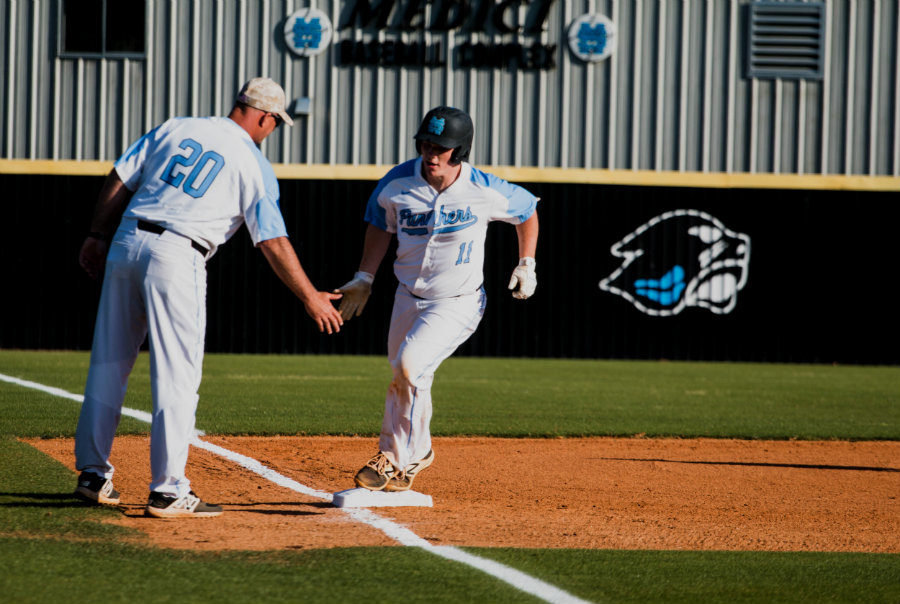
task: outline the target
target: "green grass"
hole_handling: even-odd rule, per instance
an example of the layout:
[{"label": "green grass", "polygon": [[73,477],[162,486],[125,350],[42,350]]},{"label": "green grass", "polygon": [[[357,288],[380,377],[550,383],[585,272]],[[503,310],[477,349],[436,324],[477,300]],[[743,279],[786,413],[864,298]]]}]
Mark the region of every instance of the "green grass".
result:
[{"label": "green grass", "polygon": [[[73,435],[79,403],[0,381],[0,595],[9,602],[99,601],[256,602],[535,602],[533,598],[478,571],[413,548],[352,548],[306,551],[197,553],[150,546],[143,534],[105,522],[120,512],[83,506],[70,496],[75,474],[14,437]],[[436,378],[434,430],[436,434],[539,435],[660,435],[771,438],[900,439],[900,368],[459,358],[446,361]],[[825,553],[716,552],[497,549],[470,548],[474,554],[502,562],[585,599],[598,602],[900,602],[900,555]],[[197,427],[214,434],[377,434],[390,370],[381,357],[207,356]],[[81,394],[87,370],[87,353],[0,350],[0,373]],[[147,356],[140,355],[125,405],[150,410]],[[147,425],[124,417],[119,433],[147,433]]]},{"label": "green grass", "polygon": [[[217,553],[164,550],[114,543],[81,543],[0,537],[0,561],[3,565],[0,583],[6,602],[70,602],[76,593],[78,602],[310,602],[538,602],[533,597],[460,564],[448,562],[414,548],[345,548],[301,552],[237,552]],[[572,594],[593,602],[896,602],[900,596],[897,578],[900,567],[898,556],[814,553],[684,552],[470,549],[471,553],[500,561],[567,589]]]},{"label": "green grass", "polygon": [[551,583],[563,576],[569,592],[594,601],[627,602],[863,602],[900,602],[900,556],[844,553],[619,551],[595,550],[473,549],[472,553],[493,559]]},{"label": "green grass", "polygon": [[[138,538],[139,534],[102,522],[120,516],[118,511],[107,508],[85,506],[71,494],[75,484],[75,475],[66,468],[25,443],[20,442],[8,435],[0,435],[0,517],[0,535],[17,535],[35,537],[58,537],[81,539],[88,536],[99,539]],[[7,567],[0,559],[0,570]]]},{"label": "green grass", "polygon": [[[900,367],[852,366],[451,358],[439,369],[433,389],[435,410],[432,426],[434,435],[556,436],[645,434],[649,436],[832,439],[900,439]],[[385,392],[391,377],[389,365],[383,357],[347,356],[207,355],[196,425],[210,434],[378,434]],[[0,433],[38,436],[73,435],[77,415],[77,403],[0,382]],[[0,351],[0,372],[81,394],[87,370],[88,353]],[[143,411],[151,408],[147,354],[141,354],[132,375],[125,405]],[[146,433],[147,426],[124,417],[122,433]]]},{"label": "green grass", "polygon": [[88,544],[67,542],[0,538],[0,553],[4,576],[0,584],[5,602],[177,602],[272,603],[283,602],[468,602],[477,593],[476,602],[534,602],[538,601],[488,576],[413,548],[349,548],[301,552],[231,552],[215,553],[165,550],[124,545],[113,542]]}]

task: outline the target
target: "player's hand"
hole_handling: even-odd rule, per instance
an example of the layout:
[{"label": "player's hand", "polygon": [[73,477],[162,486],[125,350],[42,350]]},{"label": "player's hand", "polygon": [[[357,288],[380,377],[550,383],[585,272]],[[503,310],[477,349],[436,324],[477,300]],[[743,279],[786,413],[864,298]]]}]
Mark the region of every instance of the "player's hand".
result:
[{"label": "player's hand", "polygon": [[95,237],[87,237],[84,242],[80,251],[79,258],[79,265],[83,268],[90,278],[96,280],[103,271],[109,246],[108,242]]},{"label": "player's hand", "polygon": [[348,320],[355,316],[359,316],[362,312],[371,292],[374,275],[361,271],[355,273],[353,279],[336,290],[335,293],[342,293],[343,297],[340,307],[340,313],[344,320]]},{"label": "player's hand", "polygon": [[512,296],[517,299],[526,299],[533,295],[537,284],[535,268],[536,264],[534,258],[525,257],[520,259],[519,264],[513,271],[508,287],[512,292]]},{"label": "player's hand", "polygon": [[342,318],[337,309],[333,306],[332,301],[343,297],[339,294],[320,291],[305,303],[307,313],[314,321],[318,325],[319,331],[330,334],[339,332],[343,322]]}]

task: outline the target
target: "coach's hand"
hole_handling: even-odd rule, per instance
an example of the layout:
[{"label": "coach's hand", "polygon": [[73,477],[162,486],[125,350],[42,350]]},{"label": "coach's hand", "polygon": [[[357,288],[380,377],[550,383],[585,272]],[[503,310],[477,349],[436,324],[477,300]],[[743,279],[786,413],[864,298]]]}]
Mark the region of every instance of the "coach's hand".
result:
[{"label": "coach's hand", "polygon": [[318,327],[320,332],[329,334],[338,333],[343,323],[342,319],[338,311],[333,307],[333,301],[342,298],[339,294],[322,291],[318,291],[304,302],[307,314],[311,317]]},{"label": "coach's hand", "polygon": [[371,292],[374,275],[363,271],[355,272],[354,278],[335,291],[344,294],[339,309],[343,319],[348,320],[355,316],[359,316],[362,312]]},{"label": "coach's hand", "polygon": [[537,284],[535,268],[536,264],[534,258],[524,257],[520,259],[519,264],[513,271],[508,287],[512,292],[512,296],[517,299],[526,299],[533,295]]},{"label": "coach's hand", "polygon": [[79,264],[91,279],[96,279],[103,273],[107,253],[109,248],[109,243],[104,239],[91,235],[86,238],[80,251],[79,258]]}]

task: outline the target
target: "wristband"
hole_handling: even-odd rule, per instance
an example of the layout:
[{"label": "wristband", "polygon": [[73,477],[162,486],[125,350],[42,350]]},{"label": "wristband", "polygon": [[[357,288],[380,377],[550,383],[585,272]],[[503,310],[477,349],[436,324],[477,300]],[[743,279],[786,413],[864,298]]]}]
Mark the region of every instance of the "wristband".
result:
[{"label": "wristband", "polygon": [[357,271],[354,276],[355,279],[359,279],[371,285],[374,280],[374,275],[367,272],[361,271]]},{"label": "wristband", "polygon": [[88,233],[87,237],[97,239],[101,241],[105,242],[109,241],[109,237],[102,233],[94,231]]}]

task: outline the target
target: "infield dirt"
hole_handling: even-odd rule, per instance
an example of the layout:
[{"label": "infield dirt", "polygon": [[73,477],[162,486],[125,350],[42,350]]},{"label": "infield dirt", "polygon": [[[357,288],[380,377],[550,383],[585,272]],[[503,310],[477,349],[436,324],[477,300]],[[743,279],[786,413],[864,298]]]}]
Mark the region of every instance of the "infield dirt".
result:
[{"label": "infield dirt", "polygon": [[[417,478],[413,488],[433,496],[434,508],[376,508],[375,513],[404,525],[433,544],[490,547],[725,550],[900,552],[900,442],[764,441],[705,439],[588,438],[542,439],[435,438],[436,463]],[[113,522],[141,530],[152,543],[169,548],[263,550],[398,544],[376,529],[353,521],[347,514],[320,499],[280,487],[231,462],[193,447],[187,472],[195,491],[205,500],[223,505],[227,512],[219,518],[165,521],[142,517],[149,479],[149,437],[118,437],[112,450],[116,487],[122,494],[121,516]],[[203,437],[207,441],[255,459],[279,473],[313,489],[331,493],[352,487],[352,476],[377,449],[375,438],[285,437]],[[73,445],[71,439],[28,439],[30,444],[74,470]]]}]

